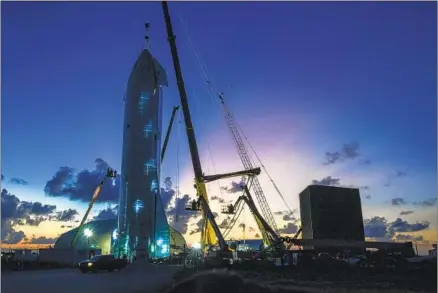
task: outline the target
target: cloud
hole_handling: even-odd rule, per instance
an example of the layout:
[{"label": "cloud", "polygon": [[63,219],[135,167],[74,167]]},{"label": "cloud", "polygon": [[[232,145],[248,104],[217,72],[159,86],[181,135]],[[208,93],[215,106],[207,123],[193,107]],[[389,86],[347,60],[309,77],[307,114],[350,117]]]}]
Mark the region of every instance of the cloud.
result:
[{"label": "cloud", "polygon": [[409,211],[402,211],[401,210],[400,215],[407,215],[412,214],[415,212],[413,211],[407,210]]},{"label": "cloud", "polygon": [[53,244],[55,243],[57,238],[50,238],[43,236],[41,237],[35,238],[35,237],[29,240],[31,241],[27,242],[30,244],[34,244],[47,245]]},{"label": "cloud", "polygon": [[430,198],[422,201],[414,202],[412,203],[415,205],[426,207],[429,207],[434,206],[437,202],[437,198]]},{"label": "cloud", "polygon": [[320,180],[312,180],[312,184],[319,185],[336,186],[338,186],[340,183],[340,178],[332,178],[331,176],[327,176]]},{"label": "cloud", "polygon": [[176,193],[174,189],[172,189],[172,182],[171,177],[165,177],[164,182],[164,188],[161,188],[161,190],[160,194],[162,203],[165,210],[167,210],[172,199],[175,195],[175,193]]},{"label": "cloud", "polygon": [[[102,158],[97,158],[95,161],[95,169],[91,171],[84,170],[75,175],[73,168],[65,166],[60,168],[55,174],[52,179],[47,182],[44,191],[47,196],[58,197],[62,197],[83,202],[88,202],[90,201],[95,190],[105,176],[107,169],[111,167]],[[107,180],[104,184],[97,200],[97,202],[118,202],[119,194],[120,175],[117,175],[117,177],[114,181],[115,185],[111,180]]]},{"label": "cloud", "polygon": [[44,205],[39,202],[33,202],[21,201],[20,204],[17,209],[17,214],[18,212],[19,217],[21,217],[27,214],[40,215],[48,215],[52,213],[56,210],[56,206],[54,205]]},{"label": "cloud", "polygon": [[55,220],[63,222],[69,222],[73,221],[78,214],[78,212],[74,209],[67,209],[69,210],[64,210],[56,213]]},{"label": "cloud", "polygon": [[1,195],[2,202],[1,211],[1,217],[2,221],[10,220],[13,224],[22,225],[27,224],[29,225],[38,226],[41,222],[46,220],[54,213],[56,209],[56,205],[44,205],[39,202],[34,202],[20,201],[20,199],[14,195],[9,193],[6,189],[3,189]]},{"label": "cloud", "polygon": [[216,196],[215,197],[214,195],[210,197],[211,200],[215,200],[222,204],[226,202],[225,201],[223,198]]},{"label": "cloud", "polygon": [[245,183],[242,181],[238,183],[239,182],[232,181],[231,184],[231,186],[227,187],[221,187],[221,189],[227,191],[229,193],[235,193],[239,192],[243,190],[241,185]]},{"label": "cloud", "polygon": [[425,230],[429,228],[430,224],[428,221],[418,222],[411,224],[406,221],[402,220],[401,218],[397,218],[394,222],[388,222],[386,218],[377,216],[370,219],[365,219],[364,224],[365,236],[372,238],[380,238],[393,239],[398,233],[411,232],[416,232]]},{"label": "cloud", "polygon": [[3,220],[2,218],[1,225],[1,235],[2,243],[7,244],[15,244],[20,242],[25,238],[25,234],[23,231],[19,230],[15,230],[14,225],[14,223],[10,220]]},{"label": "cloud", "polygon": [[281,215],[284,222],[285,221],[297,221],[296,217],[295,219],[295,214],[297,213],[297,209],[293,209],[292,211],[277,211],[272,214],[277,215]]},{"label": "cloud", "polygon": [[403,234],[397,234],[394,239],[397,241],[423,241],[424,239],[424,237],[422,236],[415,236]]},{"label": "cloud", "polygon": [[31,226],[39,226],[40,223],[47,220],[47,218],[46,217],[38,216],[31,218],[30,216],[26,216],[25,221],[20,220],[16,223],[21,225],[25,224]]},{"label": "cloud", "polygon": [[284,234],[294,234],[298,231],[299,227],[296,224],[292,223],[287,223],[283,228],[279,229],[279,233]]},{"label": "cloud", "polygon": [[117,206],[114,208],[108,207],[108,208],[100,210],[97,216],[94,217],[93,220],[103,220],[116,219],[118,215],[118,206]]},{"label": "cloud", "polygon": [[373,217],[373,218],[364,220],[364,227],[365,235],[366,237],[377,238],[382,238],[386,236],[387,234],[387,226],[388,224],[386,218],[377,216]]},{"label": "cloud", "polygon": [[369,200],[370,199],[373,197],[370,195],[366,195],[365,198]]},{"label": "cloud", "polygon": [[342,185],[340,182],[340,178],[336,178],[329,176],[327,176],[320,180],[312,180],[312,184],[317,185],[334,186],[338,187],[351,188],[366,190],[368,190],[371,188],[367,185],[358,186],[354,185]]},{"label": "cloud", "polygon": [[285,221],[296,221],[296,218],[291,214],[284,214],[282,218],[284,222]]},{"label": "cloud", "polygon": [[[40,223],[44,221],[55,219],[60,216],[60,212],[64,215],[66,211],[58,212],[56,210],[56,206],[43,204],[39,202],[34,202],[22,201],[16,196],[10,193],[4,188],[1,193],[1,222],[2,226],[1,233],[1,239],[3,243],[14,244],[21,242],[26,237],[25,233],[17,228],[19,225],[39,226]],[[69,212],[74,211],[78,213],[74,210],[68,210]]]},{"label": "cloud", "polygon": [[202,219],[199,219],[197,223],[195,224],[196,228],[195,229],[190,231],[189,235],[194,235],[192,234],[200,233],[202,230],[204,222],[204,219],[200,218]]},{"label": "cloud", "polygon": [[227,229],[231,224],[231,218],[229,217],[226,218],[217,226],[221,229]]},{"label": "cloud", "polygon": [[25,180],[20,178],[11,178],[9,181],[10,183],[20,185],[28,185],[28,181]]},{"label": "cloud", "polygon": [[427,207],[431,207],[436,205],[437,201],[437,198],[430,198],[420,201],[415,201],[410,203],[402,198],[394,198],[391,200],[391,204],[395,206],[399,206],[404,205],[411,204],[415,206]]},{"label": "cloud", "polygon": [[322,164],[327,165],[333,164],[347,160],[351,160],[356,158],[360,155],[358,151],[360,146],[358,142],[353,141],[345,145],[344,143],[344,145],[341,150],[340,150],[333,152],[326,152],[325,155],[326,161]]},{"label": "cloud", "polygon": [[410,224],[406,221],[402,220],[401,218],[397,218],[394,222],[390,223],[389,227],[388,228],[390,235],[394,235],[395,232],[416,232],[424,230],[429,228],[430,224],[431,223],[427,221],[414,223],[415,224]]},{"label": "cloud", "polygon": [[171,223],[172,227],[184,235],[188,229],[188,223],[190,219],[199,216],[198,212],[184,210],[188,204],[190,200],[190,195],[186,194],[182,197],[175,199],[175,205],[167,211],[167,215],[172,219]]},{"label": "cloud", "polygon": [[402,198],[394,198],[391,200],[391,204],[395,206],[404,205],[408,203]]}]

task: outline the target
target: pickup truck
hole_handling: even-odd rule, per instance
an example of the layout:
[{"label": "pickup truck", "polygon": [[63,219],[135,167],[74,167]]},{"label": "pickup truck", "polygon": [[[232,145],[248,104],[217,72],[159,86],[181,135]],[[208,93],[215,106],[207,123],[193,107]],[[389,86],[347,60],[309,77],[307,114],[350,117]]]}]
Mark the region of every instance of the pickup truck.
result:
[{"label": "pickup truck", "polygon": [[126,259],[117,259],[112,255],[95,255],[91,259],[82,261],[79,263],[79,269],[82,273],[86,273],[91,272],[96,273],[101,270],[105,270],[109,272],[116,270],[120,270],[124,268],[128,263]]}]

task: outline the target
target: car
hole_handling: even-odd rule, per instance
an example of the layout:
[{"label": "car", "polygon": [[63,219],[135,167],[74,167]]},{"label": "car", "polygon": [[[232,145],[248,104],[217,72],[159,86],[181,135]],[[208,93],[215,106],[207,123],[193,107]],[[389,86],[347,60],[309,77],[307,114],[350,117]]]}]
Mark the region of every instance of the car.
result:
[{"label": "car", "polygon": [[91,272],[96,273],[99,271],[104,270],[110,272],[123,269],[128,263],[126,259],[118,259],[111,255],[97,255],[87,260],[81,261],[79,264],[79,269],[82,273],[86,273]]}]

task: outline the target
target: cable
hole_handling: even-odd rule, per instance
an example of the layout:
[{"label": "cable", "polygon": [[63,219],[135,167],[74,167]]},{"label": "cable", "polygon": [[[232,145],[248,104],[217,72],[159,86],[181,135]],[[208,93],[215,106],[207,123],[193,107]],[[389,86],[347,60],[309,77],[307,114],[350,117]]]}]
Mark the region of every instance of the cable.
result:
[{"label": "cable", "polygon": [[287,203],[284,197],[276,184],[272,178],[255,150],[247,137],[243,132],[239,124],[235,121],[237,127],[244,138],[246,142],[251,149],[258,161],[260,165],[268,177],[270,181],[273,185],[278,194],[283,201],[294,221],[298,221],[297,220],[292,210]]},{"label": "cable", "polygon": [[240,209],[238,213],[234,214],[233,218],[230,221],[230,225],[227,229],[223,234],[223,237],[226,238],[231,231],[234,226],[236,223],[244,207],[243,202],[239,203],[239,205]]},{"label": "cable", "polygon": [[[209,144],[207,144],[209,153],[210,153],[211,160],[214,174],[218,174],[216,172],[216,169],[214,159],[212,154],[211,149]],[[220,196],[221,200],[224,200],[223,196],[222,187],[220,183],[220,180],[217,180],[217,183],[219,188]]]},{"label": "cable", "polygon": [[[195,60],[198,65],[198,70],[203,78],[207,85],[209,96],[213,100],[215,105],[219,105],[220,107],[217,97],[217,91],[216,91],[212,80],[207,72],[207,68],[205,63],[201,57],[188,31],[188,27],[181,14],[180,15],[180,20],[184,28],[190,46],[195,58]],[[291,208],[290,208],[275,182],[270,175],[253,147],[250,143],[248,137],[243,133],[242,129],[235,119],[232,119],[240,133],[244,136],[245,140],[248,144],[259,162],[261,166],[266,173],[269,179],[272,184],[287,208],[293,220],[296,222],[297,220]],[[270,211],[269,206],[264,207],[267,203],[265,198],[263,194],[257,194],[261,192],[256,192],[256,197],[264,215],[271,226],[276,230],[275,220],[274,220]],[[238,145],[237,144],[238,149],[245,146],[240,146],[238,138],[232,133],[235,141]],[[260,187],[258,183],[255,187]],[[255,189],[260,190],[260,188]]]},{"label": "cable", "polygon": [[[176,194],[176,200],[177,202],[179,198],[180,188],[179,173],[180,169],[179,165],[179,161],[180,141],[180,133],[181,115],[181,111],[178,111],[178,116],[177,137],[176,164],[176,183],[177,187]],[[177,208],[175,216],[175,221],[178,222],[179,214]]]}]

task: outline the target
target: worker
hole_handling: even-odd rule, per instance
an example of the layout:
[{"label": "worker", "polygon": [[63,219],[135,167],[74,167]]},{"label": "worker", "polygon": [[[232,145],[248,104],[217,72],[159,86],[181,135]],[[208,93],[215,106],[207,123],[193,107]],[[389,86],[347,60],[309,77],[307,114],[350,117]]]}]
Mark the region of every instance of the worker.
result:
[{"label": "worker", "polygon": [[233,214],[234,212],[234,207],[231,203],[228,207],[228,213]]}]

